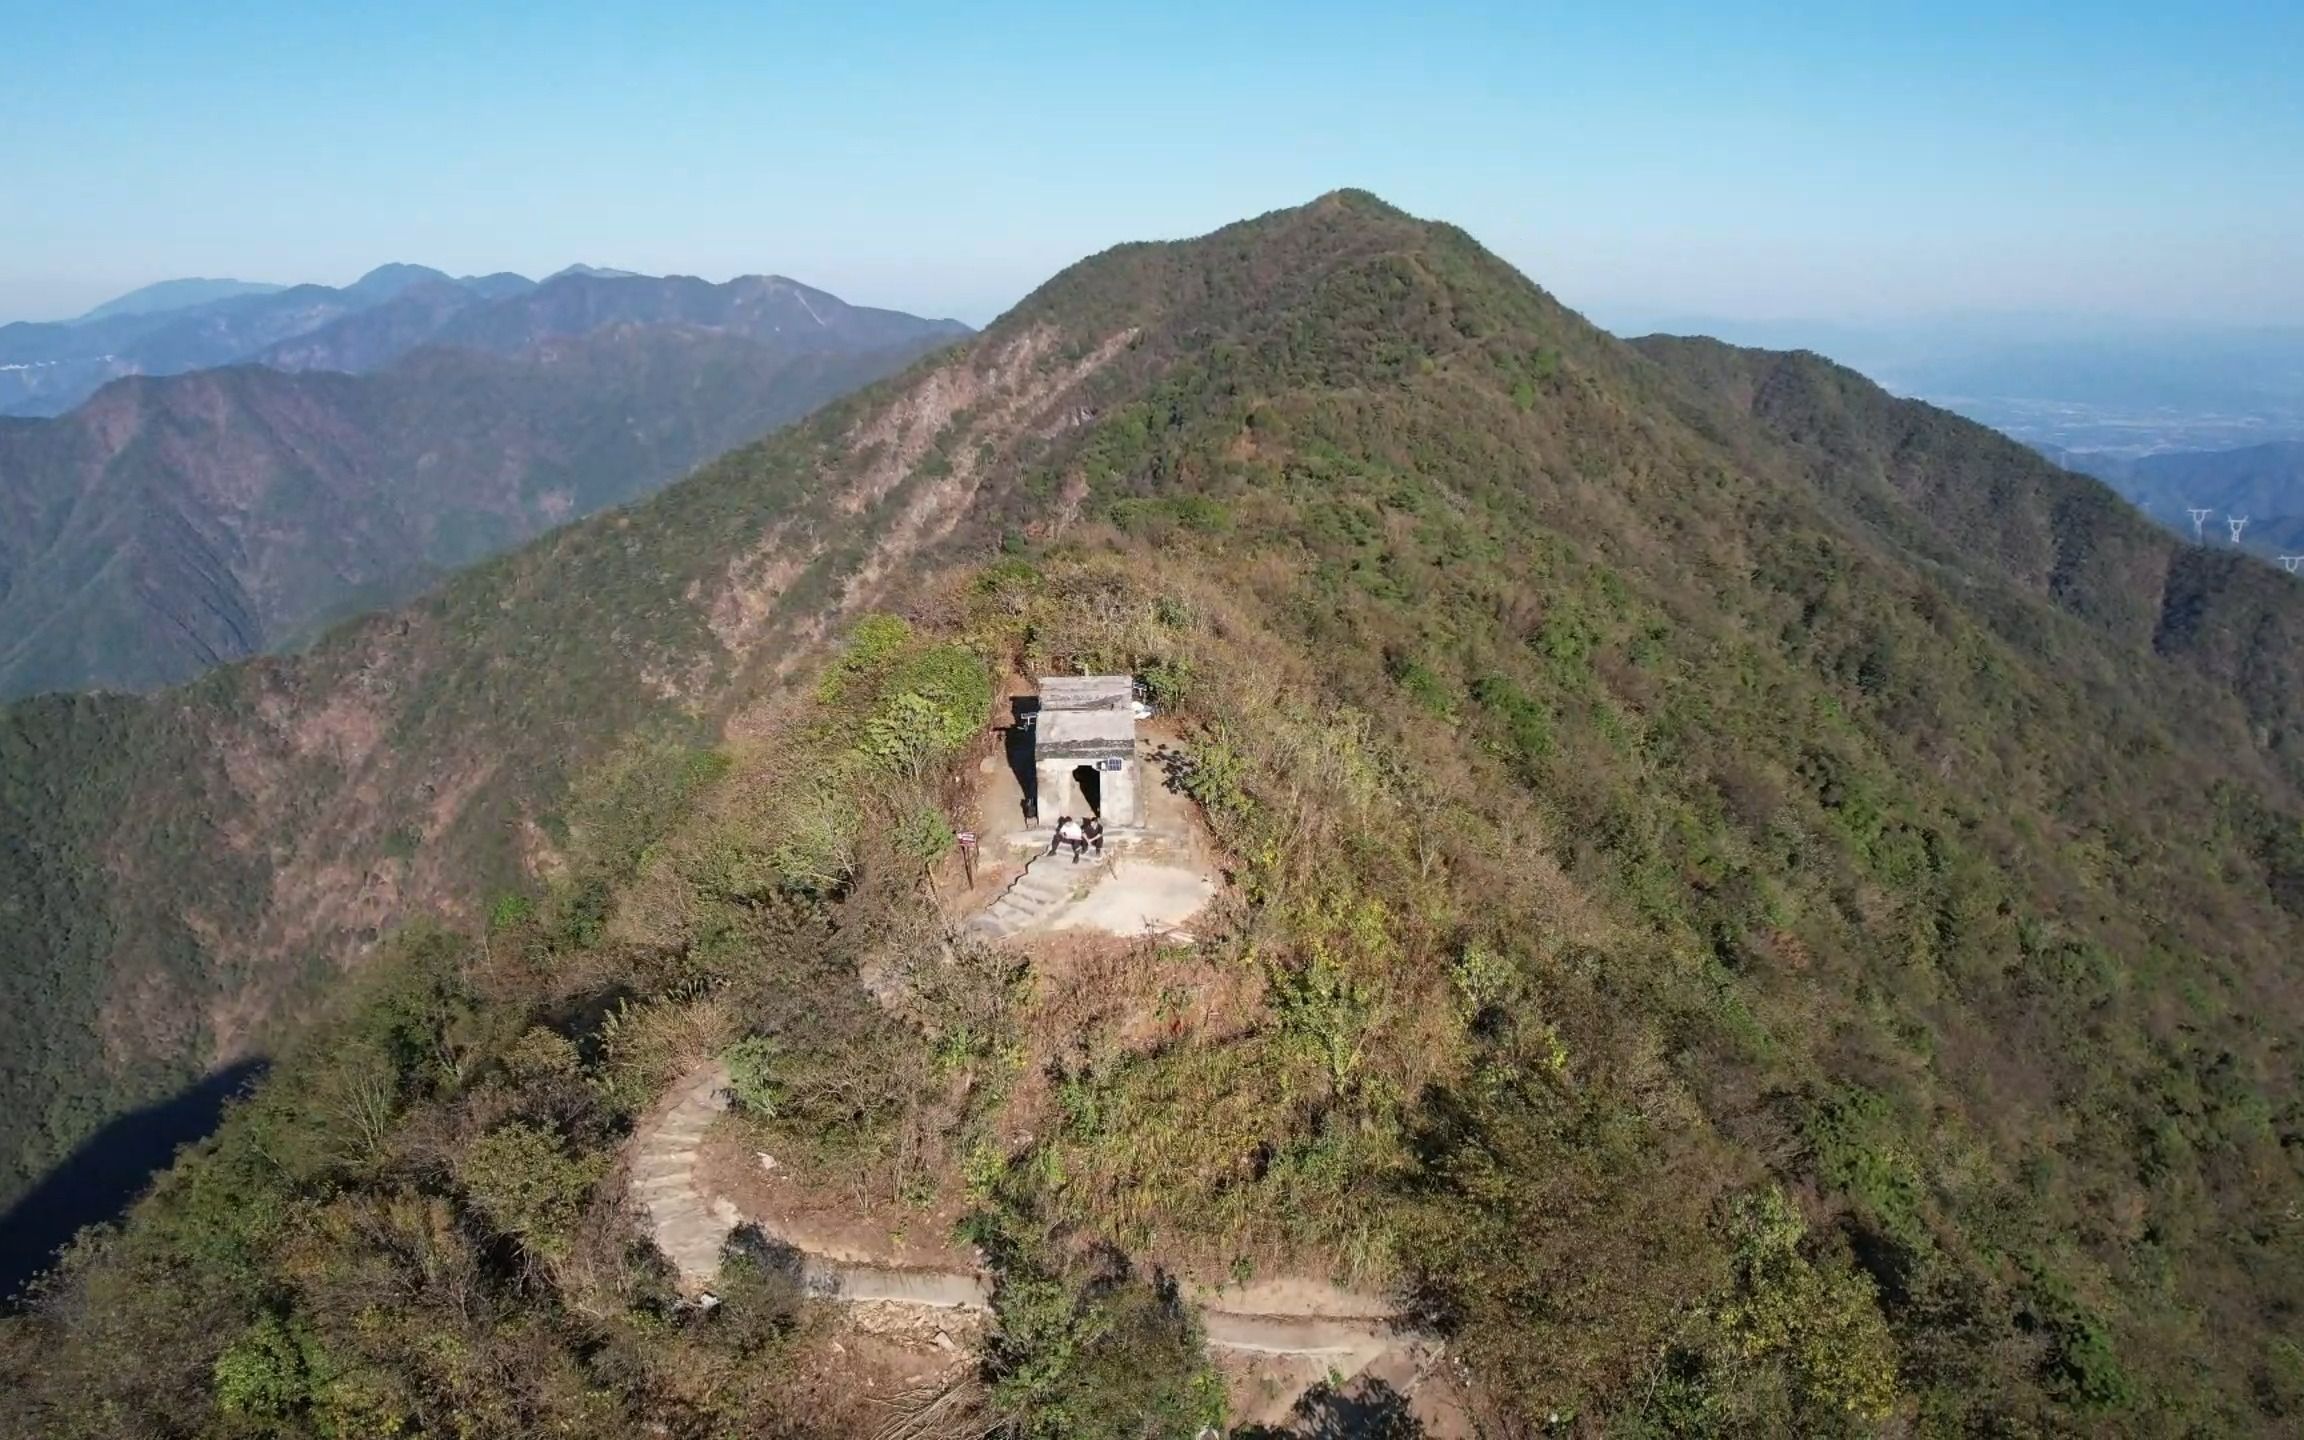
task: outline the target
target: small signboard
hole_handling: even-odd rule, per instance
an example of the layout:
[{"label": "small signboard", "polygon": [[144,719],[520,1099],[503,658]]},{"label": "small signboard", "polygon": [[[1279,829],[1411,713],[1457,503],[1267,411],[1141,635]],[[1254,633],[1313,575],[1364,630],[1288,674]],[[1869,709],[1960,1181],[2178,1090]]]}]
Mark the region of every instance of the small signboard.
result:
[{"label": "small signboard", "polygon": [[956,838],[957,843],[963,848],[973,848],[977,842],[977,835],[971,831],[962,831],[957,833]]},{"label": "small signboard", "polygon": [[1099,769],[1105,771],[1121,771],[1125,766],[1125,760],[1118,758],[1105,758],[1098,761]]}]

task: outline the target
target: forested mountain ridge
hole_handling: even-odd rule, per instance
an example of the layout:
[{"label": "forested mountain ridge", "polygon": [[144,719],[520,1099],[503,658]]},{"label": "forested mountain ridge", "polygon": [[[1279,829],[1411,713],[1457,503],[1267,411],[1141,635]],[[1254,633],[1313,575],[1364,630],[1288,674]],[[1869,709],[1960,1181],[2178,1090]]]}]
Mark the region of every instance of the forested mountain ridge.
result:
[{"label": "forested mountain ridge", "polygon": [[[1056,381],[1031,370],[1050,338],[1043,335],[927,374],[952,377],[925,417],[858,422],[851,404],[836,401],[816,426],[731,454],[676,489],[677,501],[573,524],[540,545],[455,576],[414,608],[342,626],[306,654],[227,667],[188,687],[148,698],[41,696],[0,711],[0,806],[17,822],[0,877],[0,904],[26,921],[6,933],[4,1053],[13,1105],[1,1121],[11,1195],[119,1109],[160,1096],[202,1067],[247,1053],[275,1006],[369,950],[385,928],[436,909],[469,917],[485,896],[523,884],[555,852],[564,781],[637,726],[693,737],[706,727],[763,637],[803,615],[815,634],[823,602],[853,584],[874,525],[918,524],[909,513],[850,516],[882,500],[939,437],[937,412],[960,410],[995,380],[1028,397]],[[890,545],[909,548],[924,537],[902,528]]]},{"label": "forested mountain ridge", "polygon": [[[2175,681],[2202,696],[2201,718],[2217,713],[2217,701],[2236,694],[2245,706],[2247,730],[2229,737],[2235,755],[2259,752],[2294,780],[2304,776],[2304,618],[2293,582],[2282,572],[2245,553],[2188,545],[2123,501],[2108,485],[2050,462],[2031,449],[1926,403],[1892,397],[1853,372],[1810,354],[1738,350],[1709,341],[1650,337],[1632,343],[1648,354],[1736,401],[1773,436],[1794,445],[1820,491],[1862,505],[1866,480],[1893,490],[1913,515],[1867,514],[1896,545],[1983,582],[2010,581],[2106,634],[2129,653],[2155,652],[2185,661]],[[2121,708],[2122,698],[2106,693],[2103,703]]]},{"label": "forested mountain ridge", "polygon": [[[1669,1433],[2278,1433],[2304,1411],[2301,1067],[2304,837],[2295,736],[2297,587],[2256,561],[2177,548],[2097,484],[1814,358],[1602,335],[1458,232],[1348,191],[1182,243],[1120,247],[1065,271],[980,337],[636,504],[479,567],[408,609],[158,697],[20,703],[0,727],[0,798],[28,824],[0,885],[9,913],[9,1113],[44,1116],[34,1160],[169,1069],[239,1053],[306,980],[422,918],[221,1133],[0,1338],[30,1432],[198,1434],[205,1421],[309,1434],[351,1429],[812,1430],[778,1385],[808,1341],[758,1287],[706,1317],[675,1309],[609,1178],[618,1141],[688,1058],[744,1036],[773,1054],[786,1137],[862,1187],[904,1155],[965,1175],[1005,1279],[987,1391],[1026,1434],[1079,1433],[1094,1390],[1162,1385],[1190,1350],[1098,1321],[1109,1289],[1066,1289],[1062,1238],[1390,1282],[1465,1362],[1496,1425]],[[994,674],[1143,672],[1187,734],[1186,785],[1231,861],[1238,902],[1201,942],[1251,998],[1234,1025],[1131,1031],[1041,1077],[1006,1069],[1022,998],[999,976],[942,1030],[885,1014],[856,972],[944,974],[921,867],[949,864],[948,771],[984,722]],[[1054,1093],[1033,1134],[985,1134],[964,1097],[1041,1082]],[[341,1139],[345,1097],[371,1097],[356,1144]],[[825,644],[874,604],[906,615]]]},{"label": "forested mountain ridge", "polygon": [[2247,518],[2239,543],[2261,555],[2304,554],[2304,441],[2276,441],[2226,450],[2167,452],[2135,457],[2092,452],[2048,451],[2057,463],[2105,481],[2156,520],[2181,535],[2194,535],[2191,509],[2207,510],[2198,534],[2219,544],[2229,540],[2228,518]]},{"label": "forested mountain ridge", "polygon": [[[569,519],[636,498],[706,459],[901,366],[951,336],[946,325],[878,312],[881,321],[762,340],[729,328],[575,317],[557,330],[523,330],[491,346],[404,350],[407,332],[363,330],[395,359],[375,374],[293,373],[254,365],[117,381],[63,418],[0,422],[0,500],[10,519],[0,553],[0,698],[68,688],[146,689],[191,678],[212,665],[307,638],[330,621],[409,598],[447,573]],[[436,287],[421,282],[354,320],[395,315]]]}]

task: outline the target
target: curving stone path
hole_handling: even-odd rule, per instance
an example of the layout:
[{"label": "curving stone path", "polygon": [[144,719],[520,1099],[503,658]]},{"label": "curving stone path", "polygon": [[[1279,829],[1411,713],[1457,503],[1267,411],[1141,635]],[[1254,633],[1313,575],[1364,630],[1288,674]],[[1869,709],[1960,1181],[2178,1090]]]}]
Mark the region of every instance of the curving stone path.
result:
[{"label": "curving stone path", "polygon": [[[682,1081],[635,1139],[631,1153],[629,1190],[647,1212],[656,1245],[677,1270],[684,1290],[701,1295],[717,1280],[724,1245],[744,1219],[731,1202],[704,1192],[696,1170],[704,1132],[725,1108],[724,1094],[731,1078],[724,1067],[713,1063]],[[1404,1330],[1384,1315],[1276,1314],[1226,1308],[1220,1293],[1197,1294],[1208,1342],[1213,1347],[1251,1353],[1329,1358],[1332,1369],[1348,1376],[1395,1346],[1432,1344],[1430,1338]],[[888,1268],[841,1262],[803,1252],[798,1261],[808,1293],[843,1302],[891,1302],[941,1308],[990,1310],[990,1279],[980,1272]]]},{"label": "curving stone path", "polygon": [[714,1064],[677,1085],[666,1105],[639,1135],[631,1157],[629,1193],[647,1211],[657,1247],[675,1267],[685,1288],[702,1291],[717,1278],[724,1244],[741,1220],[735,1206],[726,1200],[706,1195],[698,1183],[696,1169],[702,1136],[723,1108],[721,1097],[731,1078],[724,1067]]}]

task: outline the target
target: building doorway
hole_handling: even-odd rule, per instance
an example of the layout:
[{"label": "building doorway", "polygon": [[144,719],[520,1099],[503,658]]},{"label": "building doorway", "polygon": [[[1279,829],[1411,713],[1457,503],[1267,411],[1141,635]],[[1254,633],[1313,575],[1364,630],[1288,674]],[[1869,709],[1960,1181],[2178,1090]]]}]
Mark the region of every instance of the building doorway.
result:
[{"label": "building doorway", "polygon": [[1074,786],[1086,807],[1087,814],[1101,819],[1101,774],[1098,766],[1094,764],[1076,766],[1071,773]]}]

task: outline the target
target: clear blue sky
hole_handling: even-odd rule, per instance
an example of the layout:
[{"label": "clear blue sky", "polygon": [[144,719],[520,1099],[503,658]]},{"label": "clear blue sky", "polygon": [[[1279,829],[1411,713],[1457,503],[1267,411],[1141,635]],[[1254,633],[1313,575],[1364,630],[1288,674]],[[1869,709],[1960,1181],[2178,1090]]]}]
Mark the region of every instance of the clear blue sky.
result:
[{"label": "clear blue sky", "polygon": [[1348,183],[1465,226],[1538,280],[1601,318],[1634,314],[1861,318],[2014,309],[2304,323],[2304,2],[2125,3],[1563,4],[1164,4],[1115,13],[1043,4],[383,4],[0,0],[0,318],[64,315],[142,281],[187,274],[343,282],[383,259],[536,274],[573,261],[710,276],[779,270],[858,300],[984,321],[1060,265],[1118,240],[1191,234]]}]

